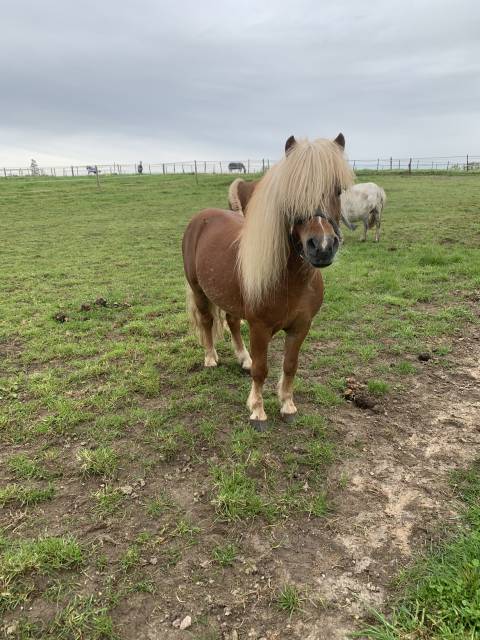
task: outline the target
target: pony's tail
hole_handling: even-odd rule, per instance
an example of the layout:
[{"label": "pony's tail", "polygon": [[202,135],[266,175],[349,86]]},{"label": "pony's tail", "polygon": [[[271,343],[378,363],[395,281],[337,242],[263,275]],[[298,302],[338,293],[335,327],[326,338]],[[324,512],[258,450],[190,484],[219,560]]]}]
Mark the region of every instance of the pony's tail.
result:
[{"label": "pony's tail", "polygon": [[230,210],[235,211],[242,212],[242,205],[238,193],[238,186],[244,180],[238,178],[232,182],[229,188],[228,195],[229,206]]},{"label": "pony's tail", "polygon": [[[202,346],[206,346],[205,341],[205,334],[201,320],[201,314],[196,304],[192,288],[186,282],[186,304],[191,328]],[[216,305],[209,301],[209,310],[213,319],[212,334],[213,342],[214,344],[224,336],[225,313]]]},{"label": "pony's tail", "polygon": [[372,228],[375,224],[376,217],[381,215],[386,202],[386,195],[383,189],[379,188],[378,197],[378,201],[376,207],[370,212],[368,222],[368,229]]}]

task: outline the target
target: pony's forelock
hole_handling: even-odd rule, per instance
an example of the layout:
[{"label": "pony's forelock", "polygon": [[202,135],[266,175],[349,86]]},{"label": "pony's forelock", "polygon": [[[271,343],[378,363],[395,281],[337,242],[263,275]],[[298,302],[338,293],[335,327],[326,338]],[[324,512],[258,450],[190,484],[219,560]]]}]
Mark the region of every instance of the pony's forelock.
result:
[{"label": "pony's forelock", "polygon": [[244,296],[248,305],[256,306],[275,288],[287,264],[289,247],[288,242],[289,229],[295,222],[312,218],[318,208],[328,213],[329,202],[337,189],[347,189],[353,182],[353,174],[340,146],[331,140],[321,139],[315,141],[299,140],[288,154],[272,167],[258,184],[248,205],[248,214],[240,241],[238,260]]}]

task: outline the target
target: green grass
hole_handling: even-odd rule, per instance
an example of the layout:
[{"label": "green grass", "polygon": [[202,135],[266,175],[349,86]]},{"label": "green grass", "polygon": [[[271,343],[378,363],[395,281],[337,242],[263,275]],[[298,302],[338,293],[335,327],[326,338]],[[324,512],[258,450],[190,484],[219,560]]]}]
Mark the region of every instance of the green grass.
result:
[{"label": "green grass", "polygon": [[[233,527],[251,527],[262,539],[274,524],[281,541],[284,523],[297,517],[307,530],[313,518],[329,518],[326,479],[328,468],[346,454],[330,429],[329,415],[341,409],[346,378],[353,376],[379,394],[407,387],[421,369],[417,354],[428,351],[436,355],[428,366],[449,366],[453,335],[479,322],[470,295],[480,287],[479,220],[480,182],[475,175],[362,175],[362,180],[374,179],[388,192],[381,243],[359,242],[361,231],[349,233],[335,263],[323,272],[326,298],[302,349],[294,393],[299,412],[295,426],[280,423],[274,388],[281,364],[281,339],[273,339],[265,403],[272,428],[264,435],[250,429],[245,402],[251,381],[237,367],[228,339],[217,345],[222,366],[208,372],[202,368],[203,352],[188,331],[180,244],[184,228],[194,212],[209,206],[225,207],[230,176],[201,176],[197,185],[192,176],[103,176],[100,190],[91,179],[0,179],[2,251],[0,255],[0,444],[5,472],[0,487],[0,527],[14,527],[19,544],[39,535],[76,536],[85,549],[98,535],[98,551],[84,556],[85,573],[96,576],[101,597],[86,595],[76,565],[65,566],[55,578],[71,586],[67,588],[39,577],[35,569],[17,577],[21,600],[12,615],[22,620],[19,638],[114,638],[115,606],[126,608],[136,583],[136,599],[148,608],[152,579],[159,602],[169,596],[164,585],[183,585],[185,567],[196,565],[196,554],[212,557],[210,526],[226,527],[214,542],[220,550],[231,544]],[[122,570],[131,548],[159,557],[162,577],[137,575],[135,566]],[[37,624],[28,611],[44,610],[43,594],[61,594],[57,613]],[[154,537],[142,547],[135,536],[145,530]],[[196,503],[202,504],[202,520],[195,518]],[[132,486],[132,495],[125,495],[119,487]],[[241,326],[248,343],[248,328]]]},{"label": "green grass", "polygon": [[283,586],[278,594],[277,599],[277,605],[280,610],[286,612],[291,615],[300,608],[301,601],[301,597],[300,593],[298,589],[295,585],[290,585],[286,584],[288,585]]},{"label": "green grass", "polygon": [[109,486],[105,486],[93,494],[94,503],[94,510],[96,514],[103,518],[110,516],[118,511],[124,499],[124,496],[120,490]]},{"label": "green grass", "polygon": [[100,447],[94,450],[83,449],[79,451],[77,456],[80,463],[80,468],[83,475],[90,476],[115,477],[118,467],[118,455],[109,447]]},{"label": "green grass", "polygon": [[476,463],[472,468],[452,474],[452,482],[466,506],[464,517],[466,524],[459,532],[451,534],[451,539],[427,556],[418,560],[414,567],[404,573],[400,582],[404,593],[390,616],[375,614],[379,622],[361,631],[358,636],[381,640],[405,640],[409,639],[456,640],[480,637],[480,463]]},{"label": "green grass", "polygon": [[377,379],[373,379],[368,381],[367,387],[369,392],[375,395],[382,395],[386,394],[390,390],[390,386],[387,382]]},{"label": "green grass", "polygon": [[146,505],[146,513],[152,518],[159,518],[174,507],[174,503],[168,496],[164,494],[160,494],[154,498],[149,500]]},{"label": "green grass", "polygon": [[120,566],[124,571],[128,571],[133,568],[137,566],[140,558],[140,550],[135,544],[127,549],[126,553],[124,554],[120,560]]},{"label": "green grass", "polygon": [[5,506],[11,504],[17,504],[21,506],[28,506],[51,500],[54,498],[55,490],[53,485],[49,485],[45,488],[40,488],[15,484],[12,484],[0,489],[0,506]]},{"label": "green grass", "polygon": [[45,473],[42,469],[38,462],[29,458],[29,457],[23,454],[18,454],[9,458],[7,465],[11,473],[18,479],[42,479],[45,477]]},{"label": "green grass", "polygon": [[213,558],[220,566],[224,567],[233,565],[234,561],[238,555],[238,551],[235,545],[230,543],[224,545],[220,545],[213,548],[212,553]]},{"label": "green grass", "polygon": [[78,568],[84,561],[84,554],[77,541],[70,537],[47,537],[36,540],[25,540],[19,543],[4,539],[0,549],[0,611],[14,608],[26,600],[35,587],[31,576],[38,575],[50,575],[63,569]]},{"label": "green grass", "polygon": [[91,640],[116,640],[120,637],[114,631],[112,619],[108,613],[107,607],[100,602],[93,596],[86,597],[76,596],[58,613],[46,629],[38,630],[39,635],[33,635],[33,637],[47,637],[56,640],[82,640],[87,638]]},{"label": "green grass", "polygon": [[230,521],[253,518],[259,516],[271,517],[276,508],[259,493],[257,483],[247,475],[245,467],[241,465],[230,467],[215,467],[212,472],[214,481],[215,495],[213,500],[216,508],[217,514],[223,519]]}]

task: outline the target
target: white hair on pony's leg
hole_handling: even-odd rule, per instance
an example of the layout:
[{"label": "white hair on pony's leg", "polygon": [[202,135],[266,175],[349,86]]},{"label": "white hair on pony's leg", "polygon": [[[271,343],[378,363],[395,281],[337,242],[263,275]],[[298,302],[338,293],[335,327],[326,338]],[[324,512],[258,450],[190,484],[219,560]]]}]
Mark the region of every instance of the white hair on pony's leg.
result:
[{"label": "white hair on pony's leg", "polygon": [[186,306],[191,328],[197,337],[200,343],[205,349],[205,367],[217,366],[218,360],[218,355],[215,349],[215,343],[224,336],[225,313],[218,307],[208,300],[208,312],[212,319],[212,324],[209,330],[205,329],[205,325],[202,321],[202,314],[196,303],[194,293],[190,285],[186,282]]}]

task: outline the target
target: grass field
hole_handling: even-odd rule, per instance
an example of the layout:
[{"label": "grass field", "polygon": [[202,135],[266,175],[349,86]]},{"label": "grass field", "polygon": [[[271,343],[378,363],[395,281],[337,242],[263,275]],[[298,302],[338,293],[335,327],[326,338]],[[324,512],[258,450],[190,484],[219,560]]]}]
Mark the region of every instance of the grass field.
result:
[{"label": "grass field", "polygon": [[[336,509],[327,475],[349,453],[337,439],[331,420],[343,404],[348,378],[360,379],[372,401],[386,402],[390,394],[406,395],[419,372],[418,353],[435,353],[437,367],[451,367],[452,337],[480,323],[471,294],[480,289],[480,178],[475,175],[361,175],[384,186],[388,197],[381,243],[359,243],[360,232],[349,234],[338,259],[325,273],[326,300],[302,351],[295,391],[300,417],[293,427],[281,423],[273,387],[279,374],[281,337],[273,340],[266,406],[272,426],[265,435],[250,430],[245,404],[250,381],[239,369],[227,339],[218,349],[222,364],[215,370],[202,369],[203,353],[187,330],[180,240],[191,214],[207,206],[225,207],[229,176],[201,176],[197,185],[192,176],[104,177],[99,191],[93,178],[0,180],[0,438],[0,613],[8,637],[65,639],[154,638],[246,638],[261,614],[272,630],[291,625],[290,637],[297,637],[293,621],[312,619],[319,606],[309,594],[311,585],[286,583],[281,568],[263,576],[257,565],[266,545],[274,554],[292,525],[303,531],[328,530]],[[194,620],[190,629],[181,632],[171,624],[189,613]],[[371,637],[428,638],[411,634]]]}]

